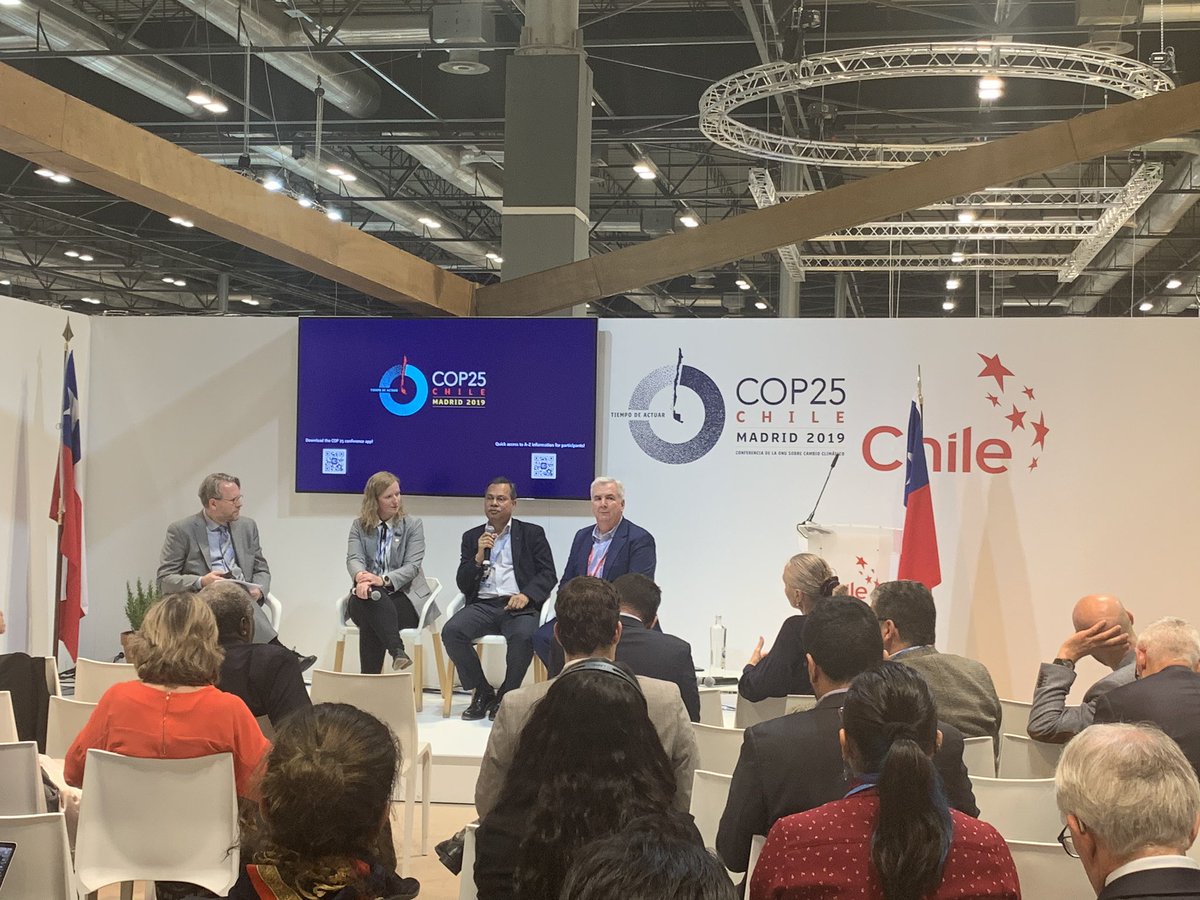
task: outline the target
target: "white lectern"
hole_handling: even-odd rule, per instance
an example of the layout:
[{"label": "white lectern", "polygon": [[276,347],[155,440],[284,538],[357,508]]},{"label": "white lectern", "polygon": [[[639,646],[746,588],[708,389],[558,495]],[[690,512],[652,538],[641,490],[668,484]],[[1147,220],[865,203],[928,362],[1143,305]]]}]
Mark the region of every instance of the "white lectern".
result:
[{"label": "white lectern", "polygon": [[843,584],[847,585],[852,596],[865,600],[878,582],[893,580],[898,563],[902,530],[897,528],[861,525],[835,524],[826,525],[809,522],[797,525],[803,549],[820,556],[828,562]]}]

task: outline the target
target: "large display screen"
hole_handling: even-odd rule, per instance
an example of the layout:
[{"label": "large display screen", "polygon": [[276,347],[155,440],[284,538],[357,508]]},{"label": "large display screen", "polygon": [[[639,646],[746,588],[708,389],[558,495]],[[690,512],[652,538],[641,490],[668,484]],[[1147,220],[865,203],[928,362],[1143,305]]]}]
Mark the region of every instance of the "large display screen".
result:
[{"label": "large display screen", "polygon": [[597,321],[589,318],[419,319],[308,318],[299,321],[296,491],[360,493],[371,474],[383,469],[398,475],[404,493],[446,496],[482,496],[489,478],[503,474],[516,482],[521,497],[587,499],[595,470],[597,350]]}]

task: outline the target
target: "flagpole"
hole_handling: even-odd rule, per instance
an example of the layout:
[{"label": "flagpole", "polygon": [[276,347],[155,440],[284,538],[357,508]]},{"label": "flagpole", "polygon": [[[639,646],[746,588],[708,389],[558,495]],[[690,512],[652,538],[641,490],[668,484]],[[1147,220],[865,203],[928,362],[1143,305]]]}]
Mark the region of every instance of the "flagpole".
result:
[{"label": "flagpole", "polygon": [[[63,489],[63,456],[64,438],[62,434],[62,417],[63,411],[60,407],[59,423],[60,437],[58,449],[57,472],[56,483],[59,487],[58,494],[55,586],[53,627],[51,649],[51,656],[57,661],[61,619],[62,596],[64,592],[63,581],[63,557],[61,549],[65,514],[65,495]],[[73,334],[69,319],[63,333],[64,341],[62,373],[64,394],[66,387],[67,364],[71,341]]]},{"label": "flagpole", "polygon": [[917,384],[917,397],[918,409],[923,418],[923,395],[922,384],[921,367],[918,363]]}]

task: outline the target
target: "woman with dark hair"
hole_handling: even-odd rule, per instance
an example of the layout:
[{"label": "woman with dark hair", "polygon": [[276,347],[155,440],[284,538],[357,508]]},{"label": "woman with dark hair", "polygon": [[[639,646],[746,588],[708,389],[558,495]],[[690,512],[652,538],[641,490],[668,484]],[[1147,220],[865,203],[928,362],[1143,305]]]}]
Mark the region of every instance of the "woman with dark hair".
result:
[{"label": "woman with dark hair", "polygon": [[983,897],[1020,898],[1015,867],[1005,842],[993,827],[948,807],[931,757],[941,740],[934,703],[924,677],[903,663],[887,662],[854,678],[845,698],[841,736],[844,759],[856,780],[844,799],[777,821],[770,831],[750,885],[749,900],[792,900],[846,896],[901,900]]},{"label": "woman with dark hair", "polygon": [[[405,514],[398,477],[389,472],[379,471],[369,478],[364,488],[360,514],[351,524],[348,539],[346,563],[353,585],[347,601],[347,615],[359,628],[360,672],[378,675],[382,670],[386,652],[392,656],[392,670],[406,669],[413,663],[405,651],[399,631],[419,625],[420,608],[432,593],[422,569],[425,546],[422,520]],[[435,608],[431,612],[435,618],[439,611]]]},{"label": "woman with dark hair", "polygon": [[608,660],[588,659],[568,665],[537,704],[521,732],[514,759],[496,805],[482,821],[477,832],[475,879],[480,900],[545,900],[556,897],[578,850],[587,842],[618,832],[638,816],[660,815],[671,808],[676,788],[674,773],[648,715],[646,703],[636,678]]},{"label": "woman with dark hair", "polygon": [[790,606],[800,613],[785,620],[769,652],[763,652],[764,639],[761,635],[738,683],[738,693],[748,701],[756,702],[772,697],[785,697],[791,694],[811,694],[813,690],[808,673],[804,629],[807,614],[825,597],[847,593],[828,563],[815,553],[800,553],[791,557],[785,565],[782,577],[785,596]]},{"label": "woman with dark hair", "polygon": [[413,878],[402,879],[380,862],[379,843],[391,833],[384,829],[400,759],[400,746],[388,726],[366,712],[345,704],[320,704],[289,715],[277,736],[261,780],[260,819],[243,824],[243,859],[248,863],[229,897],[238,900],[300,900],[307,897],[328,900],[406,900],[419,894],[419,885]]}]

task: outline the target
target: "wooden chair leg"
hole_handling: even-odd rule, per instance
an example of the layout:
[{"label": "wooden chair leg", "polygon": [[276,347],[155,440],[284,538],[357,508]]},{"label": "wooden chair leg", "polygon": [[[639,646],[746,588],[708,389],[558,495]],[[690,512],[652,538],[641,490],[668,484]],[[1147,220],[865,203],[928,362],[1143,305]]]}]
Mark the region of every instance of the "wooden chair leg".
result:
[{"label": "wooden chair leg", "polygon": [[343,668],[345,645],[345,636],[343,635],[337,642],[335,646],[335,655],[333,671],[338,672],[342,672]]},{"label": "wooden chair leg", "polygon": [[535,656],[533,661],[534,669],[534,682],[545,682],[548,678],[548,673],[544,664],[541,659]]},{"label": "wooden chair leg", "polygon": [[448,701],[452,696],[452,679],[446,677],[446,667],[440,633],[432,632],[432,639],[435,657],[435,664],[437,669],[440,689],[444,701]]},{"label": "wooden chair leg", "polygon": [[423,663],[423,646],[419,639],[414,647],[413,660],[414,676],[413,683],[416,711],[420,713],[423,709],[423,674],[424,670]]},{"label": "wooden chair leg", "polygon": [[[451,713],[453,694],[452,689],[444,691],[443,696],[443,717],[449,717]],[[449,660],[447,664],[446,676],[448,684],[452,687],[454,672],[454,665],[453,660]]]}]

